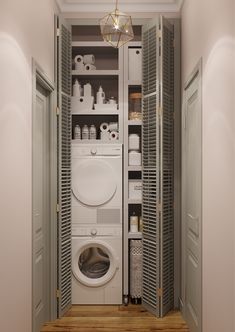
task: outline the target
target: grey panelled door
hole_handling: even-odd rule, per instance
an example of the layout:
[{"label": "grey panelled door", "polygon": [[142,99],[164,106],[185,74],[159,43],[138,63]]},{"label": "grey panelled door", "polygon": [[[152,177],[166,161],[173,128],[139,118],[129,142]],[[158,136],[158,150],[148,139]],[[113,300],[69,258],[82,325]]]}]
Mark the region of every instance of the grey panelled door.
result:
[{"label": "grey panelled door", "polygon": [[57,67],[58,107],[59,111],[58,124],[58,203],[59,207],[58,218],[58,317],[62,316],[68,309],[71,305],[71,110],[70,112],[71,94],[71,34],[69,29],[63,24],[58,25],[57,36]]},{"label": "grey panelled door", "polygon": [[50,121],[49,104],[46,92],[37,84],[35,106],[33,117],[33,332],[39,332],[42,324],[50,318],[50,308],[49,304],[50,288],[49,256],[50,251],[49,246],[50,222],[50,154],[50,142],[49,127]]},{"label": "grey panelled door", "polygon": [[174,37],[174,33],[173,26],[166,20],[162,16],[155,19],[145,26],[144,25],[142,33],[143,39],[143,141],[142,145],[143,157],[143,305],[157,316],[161,317],[171,309],[173,308],[174,296],[174,215],[173,211],[174,197],[174,190],[173,186],[174,180],[174,71],[174,49],[173,45]]},{"label": "grey panelled door", "polygon": [[201,241],[201,224],[202,176],[202,160],[201,153],[202,145],[201,110],[201,64],[200,64],[193,73],[185,87],[184,94],[183,150],[183,208],[182,210],[184,237],[183,241],[184,245],[184,274],[185,306],[184,313],[191,332],[201,332]]}]

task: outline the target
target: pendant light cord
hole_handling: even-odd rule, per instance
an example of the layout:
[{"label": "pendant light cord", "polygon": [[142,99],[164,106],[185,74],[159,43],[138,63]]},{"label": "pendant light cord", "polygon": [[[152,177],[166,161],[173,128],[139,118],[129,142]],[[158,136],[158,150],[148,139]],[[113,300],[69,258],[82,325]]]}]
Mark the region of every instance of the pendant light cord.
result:
[{"label": "pendant light cord", "polygon": [[115,11],[117,11],[118,10],[117,5],[118,7],[118,0],[116,0],[116,6]]}]

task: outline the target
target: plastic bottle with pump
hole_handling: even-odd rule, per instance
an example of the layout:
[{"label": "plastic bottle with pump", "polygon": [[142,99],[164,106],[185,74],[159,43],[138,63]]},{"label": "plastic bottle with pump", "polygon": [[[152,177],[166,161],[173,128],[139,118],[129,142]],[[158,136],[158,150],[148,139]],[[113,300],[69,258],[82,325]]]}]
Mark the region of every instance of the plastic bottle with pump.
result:
[{"label": "plastic bottle with pump", "polygon": [[80,140],[81,138],[81,129],[79,125],[76,125],[74,128],[74,139],[76,139]]}]

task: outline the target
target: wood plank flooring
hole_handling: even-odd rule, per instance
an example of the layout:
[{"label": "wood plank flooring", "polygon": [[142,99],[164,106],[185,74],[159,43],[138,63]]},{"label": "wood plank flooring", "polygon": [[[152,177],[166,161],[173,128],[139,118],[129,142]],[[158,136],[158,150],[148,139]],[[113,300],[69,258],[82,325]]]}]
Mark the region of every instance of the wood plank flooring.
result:
[{"label": "wood plank flooring", "polygon": [[186,324],[182,318],[180,312],[174,311],[170,312],[167,316],[162,319],[158,319],[148,312],[140,305],[130,305],[126,306],[73,306],[64,317],[53,322],[46,323],[40,332],[157,332],[161,331],[166,332],[190,332]]}]

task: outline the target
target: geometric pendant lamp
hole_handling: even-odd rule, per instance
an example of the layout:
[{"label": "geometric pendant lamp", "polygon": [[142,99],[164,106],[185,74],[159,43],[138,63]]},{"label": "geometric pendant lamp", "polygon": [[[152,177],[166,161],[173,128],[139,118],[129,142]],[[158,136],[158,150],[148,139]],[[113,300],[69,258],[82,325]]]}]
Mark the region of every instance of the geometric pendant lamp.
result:
[{"label": "geometric pendant lamp", "polygon": [[108,43],[115,48],[118,48],[122,46],[126,43],[134,38],[134,34],[133,32],[131,16],[128,15],[119,11],[117,7],[117,4],[118,0],[116,0],[116,7],[114,11],[108,14],[100,20],[100,23],[101,33],[103,37],[104,41],[108,42]]}]

